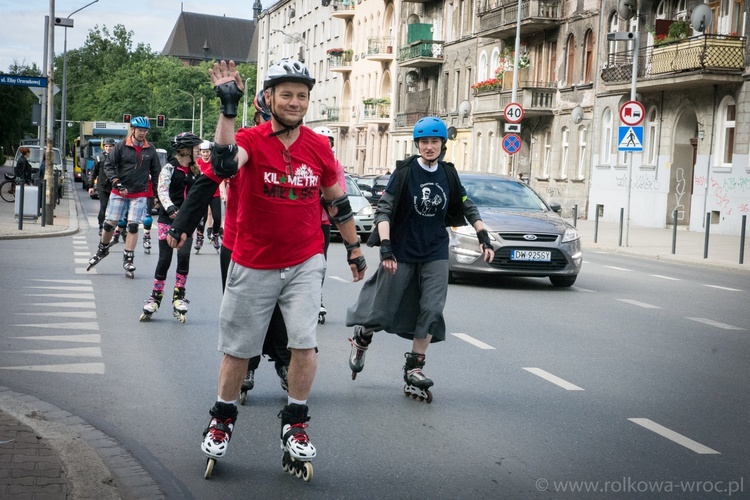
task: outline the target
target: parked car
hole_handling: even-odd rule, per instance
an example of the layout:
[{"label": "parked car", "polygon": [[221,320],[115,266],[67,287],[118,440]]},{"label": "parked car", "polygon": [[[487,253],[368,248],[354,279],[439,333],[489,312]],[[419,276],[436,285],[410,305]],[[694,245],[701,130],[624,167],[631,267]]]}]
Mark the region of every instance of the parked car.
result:
[{"label": "parked car", "polygon": [[352,176],[360,190],[364,192],[366,191],[371,192],[374,184],[378,176],[374,175],[369,175],[365,176],[358,177]]},{"label": "parked car", "polygon": [[159,160],[162,167],[167,163],[168,159],[167,151],[164,149],[158,148],[156,149]]},{"label": "parked car", "polygon": [[370,199],[370,203],[374,206],[377,206],[378,201],[382,196],[387,186],[390,179],[390,175],[383,175],[376,178],[371,190],[372,196]]},{"label": "parked car", "polygon": [[[373,230],[374,214],[374,210],[366,194],[361,191],[352,177],[347,174],[345,175],[346,183],[346,191],[351,208],[354,215],[354,220],[358,235],[361,237],[362,241],[366,241]],[[331,226],[331,235],[340,237],[340,233],[334,223]]]},{"label": "parked car", "polygon": [[[58,197],[62,198],[64,191],[65,176],[63,159],[60,150],[57,148],[53,148],[53,166],[54,170],[57,174],[58,182]],[[39,172],[43,156],[47,148],[41,148],[37,145],[24,145],[21,147],[27,147],[31,151],[28,160],[32,167],[32,178],[36,181],[39,176]],[[17,149],[13,164],[15,165],[20,156],[20,151]]]},{"label": "parked car", "polygon": [[575,227],[563,220],[559,214],[561,207],[556,203],[547,204],[536,192],[522,181],[510,177],[479,174],[460,174],[461,181],[469,198],[478,206],[483,222],[489,233],[495,253],[493,261],[489,264],[483,261],[473,226],[449,227],[450,240],[449,249],[450,283],[462,274],[500,274],[510,276],[547,277],[555,287],[569,287],[574,284],[582,267],[582,255],[580,237]]}]

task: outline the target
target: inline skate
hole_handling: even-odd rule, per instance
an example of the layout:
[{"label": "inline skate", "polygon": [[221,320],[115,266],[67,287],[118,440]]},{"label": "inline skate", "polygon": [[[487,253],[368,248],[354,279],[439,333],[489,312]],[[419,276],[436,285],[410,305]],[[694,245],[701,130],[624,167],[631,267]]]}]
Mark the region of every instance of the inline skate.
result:
[{"label": "inline skate", "polygon": [[313,476],[313,467],[311,462],[316,456],[316,449],[310,442],[306,430],[309,419],[307,405],[289,404],[284,407],[279,414],[282,421],[281,434],[281,448],[284,452],[282,460],[282,469],[310,483]]},{"label": "inline skate", "polygon": [[188,310],[188,306],[186,305],[190,302],[185,298],[185,287],[175,287],[173,293],[173,313],[174,317],[178,319],[181,323],[185,323],[186,319],[186,314]]},{"label": "inline skate", "polygon": [[356,379],[358,373],[363,370],[365,361],[365,354],[372,340],[372,332],[365,333],[364,327],[358,325],[354,327],[354,335],[349,340],[352,345],[349,361],[349,365],[352,372],[352,380]]},{"label": "inline skate", "polygon": [[288,365],[280,364],[276,364],[276,370],[278,375],[280,379],[281,386],[284,391],[288,392]]},{"label": "inline skate", "polygon": [[89,271],[100,261],[109,254],[109,245],[99,242],[97,253],[89,259],[88,264],[87,271]]},{"label": "inline skate", "polygon": [[202,233],[197,233],[195,241],[195,245],[194,247],[196,255],[199,254],[204,242],[204,234]]},{"label": "inline skate", "polygon": [[228,443],[231,437],[238,413],[236,405],[227,403],[222,403],[217,401],[212,409],[210,410],[211,420],[208,426],[203,433],[203,440],[201,444],[201,450],[208,456],[204,476],[205,479],[209,479],[211,475],[217,458],[222,458],[226,454]]},{"label": "inline skate", "polygon": [[434,385],[434,382],[423,374],[422,369],[425,364],[425,355],[413,352],[405,353],[406,362],[404,366],[404,395],[430,403],[433,398],[429,388]]},{"label": "inline skate", "polygon": [[163,296],[163,292],[159,290],[153,290],[149,298],[145,302],[143,308],[143,312],[138,321],[143,322],[149,321],[152,315],[159,309]]},{"label": "inline skate", "polygon": [[119,243],[121,233],[121,229],[122,228],[118,227],[114,229],[114,230],[112,239],[109,245],[110,247],[115,245]]},{"label": "inline skate", "polygon": [[318,317],[318,323],[320,324],[324,324],[325,322],[325,315],[327,314],[327,310],[322,303],[321,304]]},{"label": "inline skate", "polygon": [[247,397],[247,392],[253,389],[254,385],[254,370],[248,370],[245,378],[242,384],[241,389],[240,396],[239,400],[241,405],[244,405]]},{"label": "inline skate", "polygon": [[142,245],[143,243],[144,253],[149,254],[151,253],[151,247],[152,249],[150,231],[144,231],[143,240]]},{"label": "inline skate", "polygon": [[124,250],[123,255],[123,268],[125,272],[126,277],[132,279],[135,277],[134,272],[136,268],[133,263],[134,259],[134,251]]},{"label": "inline skate", "polygon": [[211,241],[213,246],[217,253],[220,253],[221,242],[220,241],[220,236],[219,232],[214,232],[211,237]]}]

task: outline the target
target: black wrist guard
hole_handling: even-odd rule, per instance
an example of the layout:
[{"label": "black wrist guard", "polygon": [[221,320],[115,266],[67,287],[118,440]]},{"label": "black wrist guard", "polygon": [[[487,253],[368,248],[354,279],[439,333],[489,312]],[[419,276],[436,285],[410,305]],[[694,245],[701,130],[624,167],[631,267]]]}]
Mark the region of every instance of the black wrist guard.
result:
[{"label": "black wrist guard", "polygon": [[223,115],[229,118],[235,118],[237,114],[239,100],[243,97],[243,92],[240,91],[235,81],[231,81],[215,86],[214,88],[218,97],[220,98],[221,102],[220,110]]},{"label": "black wrist guard", "polygon": [[358,240],[352,244],[347,244],[345,241],[345,247],[347,251],[347,261],[349,265],[356,265],[357,270],[360,272],[366,269],[366,262],[364,256],[360,256],[355,258],[351,258],[351,254],[354,249],[360,248],[360,244]]},{"label": "black wrist guard", "polygon": [[211,160],[212,164],[212,170],[217,177],[223,178],[227,178],[231,177],[237,173],[239,167],[236,158],[238,147],[235,145],[226,145],[214,144],[213,152]]},{"label": "black wrist guard", "polygon": [[388,238],[384,240],[381,240],[380,247],[380,255],[381,261],[390,260],[396,260],[394,255],[392,251],[391,242]]},{"label": "black wrist guard", "polygon": [[123,191],[125,188],[123,184],[119,181],[118,181],[114,183],[113,186],[117,191]]},{"label": "black wrist guard", "polygon": [[477,232],[477,236],[478,240],[482,247],[482,250],[493,249],[489,235],[487,230],[484,229]]},{"label": "black wrist guard", "polygon": [[173,205],[170,205],[166,210],[168,216],[170,216],[170,217],[177,212],[177,208]]},{"label": "black wrist guard", "polygon": [[168,236],[170,236],[179,242],[183,233],[177,229],[173,226],[168,230]]}]

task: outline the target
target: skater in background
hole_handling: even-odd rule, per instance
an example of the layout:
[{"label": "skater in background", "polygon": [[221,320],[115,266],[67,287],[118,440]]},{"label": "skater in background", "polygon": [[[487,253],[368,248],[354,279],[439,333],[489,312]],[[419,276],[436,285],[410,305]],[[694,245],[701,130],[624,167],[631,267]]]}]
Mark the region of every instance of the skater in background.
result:
[{"label": "skater in background", "polygon": [[354,327],[350,360],[353,378],[363,369],[366,351],[373,339],[373,332],[382,330],[412,340],[411,350],[405,353],[406,362],[404,368],[405,393],[431,401],[429,389],[434,383],[421,371],[425,364],[425,353],[430,343],[445,340],[445,324],[443,315],[448,285],[448,235],[445,226],[464,226],[467,219],[476,231],[483,257],[488,263],[494,256],[493,249],[476,207],[466,194],[453,164],[439,160],[447,140],[447,127],[438,117],[425,117],[418,121],[413,130],[413,138],[419,154],[399,162],[377,207],[375,218],[376,229],[368,244],[375,245],[379,243],[381,262],[377,272],[364,283],[357,302],[347,310],[346,325]]},{"label": "skater in background", "polygon": [[123,255],[123,267],[126,271],[126,276],[133,278],[135,269],[134,260],[134,251],[138,238],[138,228],[146,216],[149,193],[155,193],[161,167],[155,147],[145,139],[150,127],[149,118],[138,116],[131,119],[130,133],[126,139],[117,143],[109,156],[105,159],[104,172],[113,185],[105,217],[102,234],[97,252],[89,261],[88,271],[109,253],[109,246],[115,226],[120,219],[127,218],[127,235],[125,239],[125,249]]},{"label": "skater in background", "polygon": [[[179,214],[173,223],[168,240],[174,247],[179,243],[182,234],[192,234],[212,197],[215,190],[224,180],[214,175],[210,166],[195,184],[188,195]],[[273,363],[281,382],[282,389],[288,391],[287,373],[291,355],[287,348],[288,339],[286,327],[278,304],[276,304],[264,341],[262,353],[268,356]],[[222,285],[222,293],[225,289],[228,269],[236,236],[236,226],[235,222],[238,191],[243,173],[242,171],[227,181],[227,209],[225,214],[224,233],[220,254],[220,262]],[[260,364],[261,354],[249,359],[245,378],[240,389],[240,401],[243,405],[248,392],[254,387],[254,375]],[[256,109],[255,124],[265,123],[265,116],[270,116],[262,89],[254,102]],[[201,153],[210,147],[210,143],[203,143],[201,147]],[[262,100],[258,101],[259,96]]]},{"label": "skater in background", "polygon": [[111,183],[104,173],[104,162],[113,149],[116,142],[114,138],[105,138],[103,141],[103,153],[97,156],[92,171],[88,192],[91,197],[96,189],[100,206],[98,214],[99,236],[102,234],[106,211],[109,200],[112,187]]},{"label": "skater in background", "polygon": [[[31,185],[32,181],[32,167],[28,159],[31,153],[30,148],[26,147],[19,148],[20,155],[14,168],[14,172],[16,183],[20,185],[22,182],[26,185]],[[10,193],[15,193],[15,184],[12,184]]]},{"label": "skater in background", "polygon": [[[220,250],[220,237],[222,234],[222,211],[221,184],[216,189],[203,216],[203,223],[198,226],[196,240],[196,251],[202,247],[204,233],[205,232],[218,253]],[[211,151],[209,142],[205,141],[201,146],[201,157],[198,162],[201,172],[205,174],[206,172],[211,170]]]},{"label": "skater in background", "polygon": [[274,307],[279,302],[287,326],[291,359],[288,375],[288,403],[281,411],[281,440],[284,451],[282,466],[309,480],[316,451],[306,432],[309,419],[307,401],[317,367],[316,332],[322,278],[325,268],[319,206],[321,190],[348,248],[348,260],[354,281],[364,278],[366,264],[359,245],[348,199],[338,184],[333,155],[323,139],[301,124],[309,106],[309,96],[315,81],[301,62],[283,60],[269,67],[264,80],[265,97],[272,112],[271,121],[257,127],[242,128],[234,135],[237,106],[242,95],[242,80],[233,61],[214,64],[210,74],[222,104],[216,131],[212,165],[214,173],[222,178],[234,176],[239,170],[242,177],[237,198],[236,235],[226,288],[221,306],[219,350],[224,353],[219,371],[218,398],[210,412],[211,416],[201,447],[208,456],[207,475],[214,459],[224,456],[237,418],[236,399],[244,378],[248,359],[260,353]]},{"label": "skater in background", "polygon": [[[194,156],[194,148],[201,143],[200,137],[186,131],[174,137],[171,142],[172,158],[162,169],[159,177],[157,193],[160,201],[160,209],[158,219],[159,258],[156,266],[152,291],[150,297],[146,300],[140,320],[146,322],[159,308],[163,297],[167,273],[172,263],[173,251],[167,241],[167,233],[186,196],[199,173]],[[187,301],[185,297],[185,291],[190,262],[191,241],[188,237],[185,246],[177,251],[177,263],[172,300],[174,316],[184,323],[187,310]]]},{"label": "skater in background", "polygon": [[[330,242],[330,238],[331,220],[326,209],[323,205],[321,208],[321,227],[324,237],[324,256],[327,261],[327,252]],[[312,129],[317,133],[325,137],[329,143],[332,151],[335,155],[334,142],[336,137],[330,128],[321,126]],[[345,173],[343,167],[338,160],[335,160],[337,172],[337,181],[340,187],[346,192],[346,182]],[[324,323],[327,311],[323,304],[322,289],[321,291],[321,300],[319,316],[319,322]],[[326,278],[324,274],[323,280]]]}]

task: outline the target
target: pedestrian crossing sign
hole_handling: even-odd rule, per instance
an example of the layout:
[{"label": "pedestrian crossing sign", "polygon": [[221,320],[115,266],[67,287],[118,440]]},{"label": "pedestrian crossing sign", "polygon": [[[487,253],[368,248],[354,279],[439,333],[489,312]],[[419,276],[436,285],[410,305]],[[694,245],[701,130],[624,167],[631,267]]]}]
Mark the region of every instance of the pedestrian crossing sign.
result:
[{"label": "pedestrian crossing sign", "polygon": [[643,151],[643,126],[619,126],[618,143],[618,151],[629,151],[638,152]]}]

